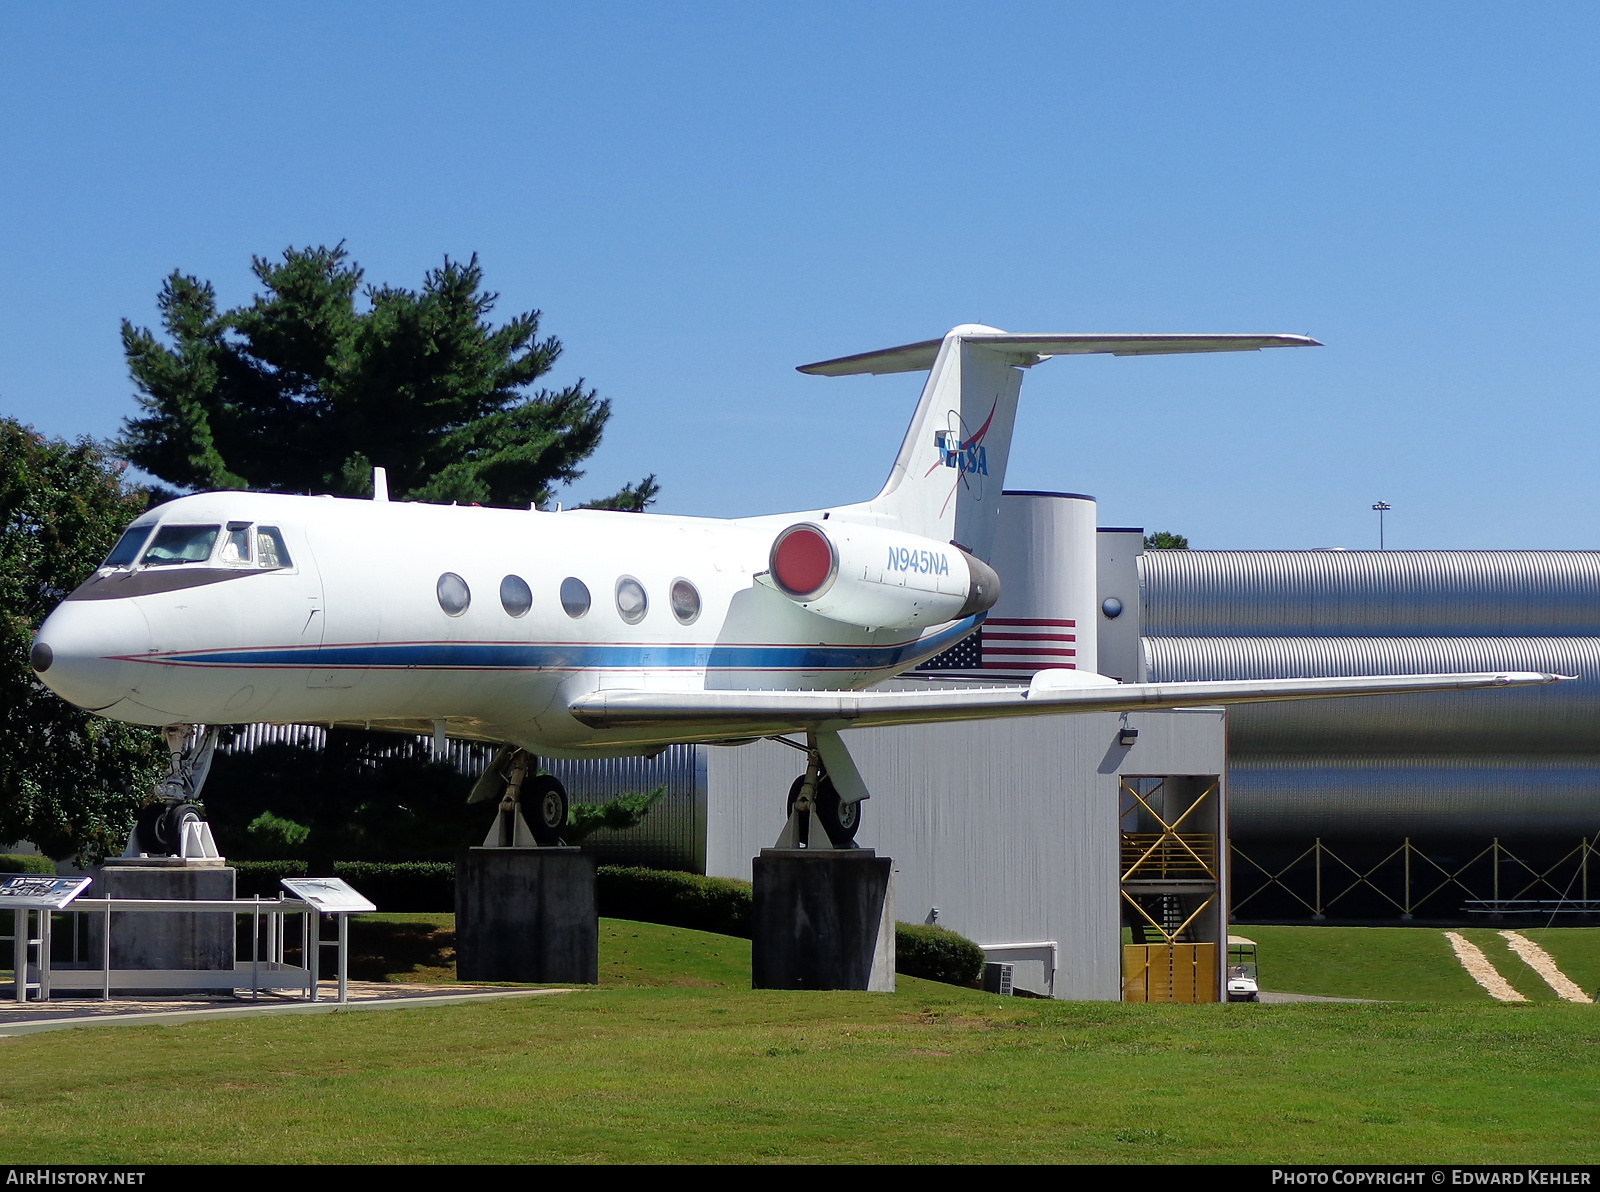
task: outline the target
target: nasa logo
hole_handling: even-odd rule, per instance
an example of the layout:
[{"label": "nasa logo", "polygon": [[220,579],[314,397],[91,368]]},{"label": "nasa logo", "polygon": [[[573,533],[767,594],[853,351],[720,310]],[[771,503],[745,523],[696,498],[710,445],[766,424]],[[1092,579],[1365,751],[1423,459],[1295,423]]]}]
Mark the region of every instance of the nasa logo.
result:
[{"label": "nasa logo", "polygon": [[936,431],[935,439],[942,466],[957,469],[960,474],[988,475],[986,448],[979,440],[981,435],[965,441],[961,440],[954,431]]},{"label": "nasa logo", "polygon": [[903,547],[890,547],[886,569],[890,571],[913,572],[924,574],[949,575],[948,559],[941,553],[937,554],[926,550],[916,551]]}]

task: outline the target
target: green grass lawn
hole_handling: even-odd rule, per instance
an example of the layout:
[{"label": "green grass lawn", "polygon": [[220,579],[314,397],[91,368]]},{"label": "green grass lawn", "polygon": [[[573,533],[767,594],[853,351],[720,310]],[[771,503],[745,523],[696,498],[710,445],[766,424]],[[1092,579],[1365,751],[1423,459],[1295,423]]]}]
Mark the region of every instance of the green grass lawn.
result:
[{"label": "green grass lawn", "polygon": [[[1269,991],[1404,1001],[1488,1003],[1494,1000],[1463,970],[1442,930],[1435,928],[1376,928],[1233,925],[1229,932],[1258,942],[1261,987]],[[1600,928],[1526,928],[1510,925],[1511,929],[1540,944],[1575,982],[1592,994],[1600,985]],[[1531,968],[1512,952],[1496,926],[1460,928],[1460,933],[1479,946],[1506,979],[1533,1002],[1554,1002],[1560,999]]]},{"label": "green grass lawn", "polygon": [[[92,1028],[0,1039],[0,1161],[16,1163],[566,1161],[946,1162],[1211,1161],[1596,1162],[1600,1023],[1591,1007],[1548,1003],[1512,1007],[1460,999],[1427,1005],[1157,1006],[1012,1000],[901,977],[897,995],[751,992],[748,942],[689,930],[603,920],[601,987],[549,998],[415,1010],[246,1019],[167,1027]],[[368,922],[413,940],[414,951],[397,975],[449,974],[448,917],[385,916]],[[1245,928],[1287,973],[1291,937]]]}]

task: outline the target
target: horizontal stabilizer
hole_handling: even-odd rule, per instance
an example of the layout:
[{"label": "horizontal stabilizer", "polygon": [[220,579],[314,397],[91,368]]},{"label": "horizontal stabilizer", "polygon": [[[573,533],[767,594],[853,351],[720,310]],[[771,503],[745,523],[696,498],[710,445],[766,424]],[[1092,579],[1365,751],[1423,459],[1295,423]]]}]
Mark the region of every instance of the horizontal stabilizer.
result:
[{"label": "horizontal stabilizer", "polygon": [[[1016,357],[1014,364],[1031,365],[1051,356],[1081,354],[1143,355],[1258,350],[1265,348],[1323,346],[1307,335],[1267,335],[1137,334],[1103,335],[1084,333],[1044,334],[1014,334],[999,332],[963,332],[962,341],[996,349]],[[924,371],[932,368],[943,340],[936,339],[799,366],[798,371],[813,375],[836,376]]]},{"label": "horizontal stabilizer", "polygon": [[714,690],[674,692],[605,689],[583,696],[569,706],[576,720],[596,729],[659,729],[678,740],[687,731],[704,734],[706,739],[767,735],[795,731],[900,725],[1038,715],[1131,711],[1228,704],[1520,686],[1558,682],[1571,677],[1530,671],[1497,673],[1270,679],[1081,686],[1036,682],[1028,688],[945,688],[922,691],[766,691]]}]

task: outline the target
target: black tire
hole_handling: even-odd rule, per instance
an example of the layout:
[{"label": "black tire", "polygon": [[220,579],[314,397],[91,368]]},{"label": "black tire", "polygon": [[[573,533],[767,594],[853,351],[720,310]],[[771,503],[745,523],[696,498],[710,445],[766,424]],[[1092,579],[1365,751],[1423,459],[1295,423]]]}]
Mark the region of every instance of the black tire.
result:
[{"label": "black tire", "polygon": [[541,845],[554,845],[560,843],[562,831],[567,827],[569,808],[568,795],[561,783],[551,775],[539,775],[527,780],[522,787],[520,802],[524,816],[537,843]]},{"label": "black tire", "polygon": [[[824,774],[814,795],[815,818],[826,833],[831,844],[837,848],[851,848],[860,826],[862,809],[860,803],[842,803],[832,782]],[[791,815],[804,781],[803,775],[792,784],[788,801],[788,810]]]},{"label": "black tire", "polygon": [[183,834],[183,825],[190,822],[203,822],[203,817],[198,808],[191,804],[176,804],[169,808],[157,823],[157,834],[165,851],[174,855],[178,854],[182,846]]},{"label": "black tire", "polygon": [[136,816],[134,837],[137,851],[149,854],[160,854],[163,850],[158,838],[158,823],[168,812],[168,806],[163,803],[154,803],[139,810]]},{"label": "black tire", "polygon": [[820,784],[816,796],[817,818],[835,848],[852,848],[861,822],[862,807],[860,802],[846,803],[842,802],[833,784],[825,777]]},{"label": "black tire", "polygon": [[204,818],[195,805],[184,803],[173,804],[157,803],[141,809],[136,818],[136,838],[139,850],[151,855],[176,855],[181,847],[184,822],[200,822]]}]

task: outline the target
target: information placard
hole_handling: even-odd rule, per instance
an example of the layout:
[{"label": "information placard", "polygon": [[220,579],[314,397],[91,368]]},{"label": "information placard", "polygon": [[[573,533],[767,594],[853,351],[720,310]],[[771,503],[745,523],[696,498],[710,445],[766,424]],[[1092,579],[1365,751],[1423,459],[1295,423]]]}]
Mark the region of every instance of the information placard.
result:
[{"label": "information placard", "polygon": [[375,911],[376,906],[341,879],[335,878],[283,878],[280,882],[291,894],[326,913],[363,913]]},{"label": "information placard", "polygon": [[37,909],[62,910],[89,887],[92,881],[91,877],[57,877],[41,875],[15,875],[0,881],[0,910],[32,910]]}]

